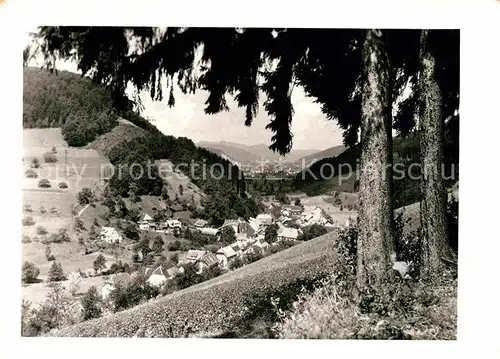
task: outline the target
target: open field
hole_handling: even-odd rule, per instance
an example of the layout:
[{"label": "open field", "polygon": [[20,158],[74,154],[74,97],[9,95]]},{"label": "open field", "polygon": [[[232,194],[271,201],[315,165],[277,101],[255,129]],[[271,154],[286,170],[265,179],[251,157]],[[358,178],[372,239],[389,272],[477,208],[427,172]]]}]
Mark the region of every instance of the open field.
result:
[{"label": "open field", "polygon": [[[357,218],[357,211],[347,211],[345,208],[342,212],[338,206],[333,205],[334,197],[329,195],[319,195],[321,196],[303,197],[301,198],[301,202],[304,207],[306,211],[315,207],[318,206],[324,209],[327,214],[331,216],[333,220],[338,222],[340,224],[344,224],[348,218]],[[348,203],[354,202],[355,195],[351,194],[340,193],[340,197],[344,205],[344,201]]]},{"label": "open field", "polygon": [[[41,304],[45,301],[47,295],[51,289],[46,283],[34,283],[36,284],[23,285],[21,291],[21,295],[22,299],[30,301],[32,303],[32,307],[36,307]],[[95,286],[99,292],[104,282],[104,277],[100,276],[96,277],[82,278],[80,284],[80,288],[76,295],[83,294],[87,292],[91,286]],[[68,280],[60,282],[63,286],[68,285]]]},{"label": "open field", "polygon": [[[67,242],[63,243],[51,243],[50,245],[52,254],[55,256],[55,260],[62,265],[65,275],[70,273],[79,269],[83,271],[93,268],[93,262],[99,254],[99,252],[95,252],[87,255],[86,256],[78,244],[74,242]],[[44,251],[45,245],[39,241],[26,244],[22,244],[22,248],[23,260],[28,260],[34,263],[39,268],[40,272],[39,279],[46,279],[50,268],[53,262],[47,262]],[[107,260],[114,261],[114,257],[110,255],[103,253],[104,256]]]}]

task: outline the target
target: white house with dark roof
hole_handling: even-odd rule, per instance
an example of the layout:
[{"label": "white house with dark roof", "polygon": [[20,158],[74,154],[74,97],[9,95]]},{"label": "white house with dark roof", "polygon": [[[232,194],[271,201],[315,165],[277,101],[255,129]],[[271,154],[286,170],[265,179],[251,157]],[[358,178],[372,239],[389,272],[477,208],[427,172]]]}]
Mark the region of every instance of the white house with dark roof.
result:
[{"label": "white house with dark roof", "polygon": [[108,243],[120,243],[122,242],[123,238],[114,227],[102,227],[99,236],[100,239]]},{"label": "white house with dark roof", "polygon": [[159,287],[166,283],[168,279],[163,270],[163,267],[160,265],[153,271],[147,280],[147,281],[150,285],[155,287]]},{"label": "white house with dark roof", "polygon": [[283,227],[279,229],[278,234],[278,241],[293,241],[298,239],[299,233],[298,229],[289,227]]},{"label": "white house with dark roof", "polygon": [[153,219],[150,215],[146,213],[141,221],[138,222],[138,225],[141,230],[150,230],[151,224],[153,224]]}]

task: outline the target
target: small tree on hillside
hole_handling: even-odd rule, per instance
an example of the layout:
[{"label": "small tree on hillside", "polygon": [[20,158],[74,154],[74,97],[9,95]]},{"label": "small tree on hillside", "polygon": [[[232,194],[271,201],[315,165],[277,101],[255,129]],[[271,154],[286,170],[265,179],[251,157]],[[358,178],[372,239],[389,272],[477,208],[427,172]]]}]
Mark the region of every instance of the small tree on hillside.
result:
[{"label": "small tree on hillside", "polygon": [[48,163],[53,163],[57,162],[57,156],[52,152],[48,152],[43,155],[43,157],[45,162]]},{"label": "small tree on hillside", "polygon": [[296,198],[294,202],[294,203],[296,206],[300,206],[302,205],[301,202],[300,198]]},{"label": "small tree on hillside", "polygon": [[41,188],[50,188],[51,186],[50,181],[47,179],[41,179],[38,183],[38,187]]},{"label": "small tree on hillside", "polygon": [[33,262],[25,261],[22,266],[22,282],[27,284],[31,283],[35,283],[37,282],[37,278],[39,274],[39,269],[32,263]]},{"label": "small tree on hillside", "polygon": [[75,297],[76,293],[80,290],[80,285],[82,278],[82,276],[77,272],[73,272],[68,276],[69,284],[68,289],[71,295]]},{"label": "small tree on hillside", "polygon": [[59,183],[58,186],[60,189],[64,189],[68,188],[68,186],[66,182],[63,181]]},{"label": "small tree on hillside", "polygon": [[227,226],[223,228],[221,234],[221,239],[222,243],[233,243],[236,239],[236,237],[234,229],[232,226]]},{"label": "small tree on hillside", "polygon": [[90,188],[85,187],[79,192],[77,196],[78,202],[80,205],[84,205],[89,204],[93,201],[93,194]]},{"label": "small tree on hillside", "polygon": [[62,266],[60,263],[54,262],[49,270],[48,277],[49,282],[56,282],[66,280],[63,270]]},{"label": "small tree on hillside", "polygon": [[182,196],[184,193],[184,189],[181,183],[179,186],[179,194]]},{"label": "small tree on hillside", "polygon": [[164,242],[161,236],[159,235],[157,236],[156,236],[153,242],[152,247],[153,252],[157,253],[161,253],[163,249],[164,243]]},{"label": "small tree on hillside", "polygon": [[54,261],[55,259],[54,255],[51,253],[51,249],[50,245],[46,245],[45,248],[45,254],[47,261]]},{"label": "small tree on hillside", "polygon": [[93,268],[96,273],[100,272],[101,270],[105,268],[106,259],[104,257],[102,253],[100,253],[94,261],[93,264]]},{"label": "small tree on hillside", "polygon": [[38,169],[39,167],[40,169],[40,162],[38,158],[34,158],[33,160],[32,158],[31,164],[32,168]]},{"label": "small tree on hillside", "polygon": [[100,317],[102,313],[101,304],[101,298],[95,286],[91,286],[86,294],[81,299],[83,315],[83,319],[86,320],[92,319]]},{"label": "small tree on hillside", "polygon": [[26,169],[25,176],[28,178],[37,178],[38,176],[38,174],[32,169],[28,169],[27,171]]}]

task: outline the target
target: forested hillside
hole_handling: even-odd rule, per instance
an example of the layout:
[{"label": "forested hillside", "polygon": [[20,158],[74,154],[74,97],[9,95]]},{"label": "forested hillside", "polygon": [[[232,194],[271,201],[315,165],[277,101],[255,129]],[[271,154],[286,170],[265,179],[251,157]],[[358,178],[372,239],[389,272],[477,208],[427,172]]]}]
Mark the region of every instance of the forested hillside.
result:
[{"label": "forested hillside", "polygon": [[[79,147],[88,145],[102,152],[115,166],[120,165],[127,170],[133,162],[140,165],[146,170],[149,162],[167,158],[175,165],[184,164],[178,168],[208,195],[204,204],[204,209],[195,214],[221,224],[225,219],[239,216],[248,217],[256,214],[257,206],[253,200],[245,197],[245,180],[238,167],[234,166],[228,161],[205,149],[196,146],[190,139],[166,136],[137,113],[131,110],[118,112],[113,109],[111,96],[107,90],[96,85],[86,78],[70,72],[63,71],[53,74],[38,68],[24,68],[24,93],[23,128],[61,127],[64,139],[71,146]],[[125,197],[147,195],[161,195],[164,190],[164,182],[157,167],[153,165],[151,169],[152,176],[132,176],[134,171],[123,170],[121,177],[116,170],[110,181],[110,188],[114,195]],[[120,121],[124,122],[128,121],[139,127],[118,125]],[[118,135],[113,136],[115,127],[128,130],[126,135],[121,131],[116,131]]]},{"label": "forested hillside", "polygon": [[[332,190],[351,191],[357,191],[357,180],[355,175],[348,176],[351,170],[355,170],[359,167],[360,147],[358,145],[347,149],[335,157],[327,157],[316,162],[307,169],[297,174],[293,182],[293,189],[306,191],[309,195],[318,195]],[[420,173],[419,138],[418,132],[414,132],[405,137],[396,137],[393,141],[394,171],[394,191],[393,195],[396,208],[419,202],[421,198],[419,180]],[[447,185],[451,186],[458,181],[459,159],[459,116],[450,118],[445,125],[444,171],[447,181]],[[340,174],[345,178],[340,185],[338,179]]]}]

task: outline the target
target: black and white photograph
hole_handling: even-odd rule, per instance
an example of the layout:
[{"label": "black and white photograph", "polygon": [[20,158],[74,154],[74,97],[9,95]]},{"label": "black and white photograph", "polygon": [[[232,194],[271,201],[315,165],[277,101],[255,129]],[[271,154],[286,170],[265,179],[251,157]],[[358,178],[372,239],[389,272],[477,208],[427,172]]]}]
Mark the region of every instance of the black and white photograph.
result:
[{"label": "black and white photograph", "polygon": [[[22,202],[8,207],[21,213],[20,237],[20,261],[9,264],[20,268],[20,337],[125,338],[223,339],[222,346],[234,339],[276,339],[458,341],[460,324],[459,303],[462,270],[462,242],[475,239],[461,234],[460,178],[471,166],[460,168],[464,148],[461,122],[463,29],[456,27],[337,26],[334,20],[329,27],[275,25],[271,26],[209,26],[174,23],[115,25],[82,21],[76,24],[39,22],[23,31],[22,58],[22,153],[14,159],[23,165],[19,183]],[[20,124],[21,117],[8,120]],[[218,356],[225,352],[219,343]]]}]

